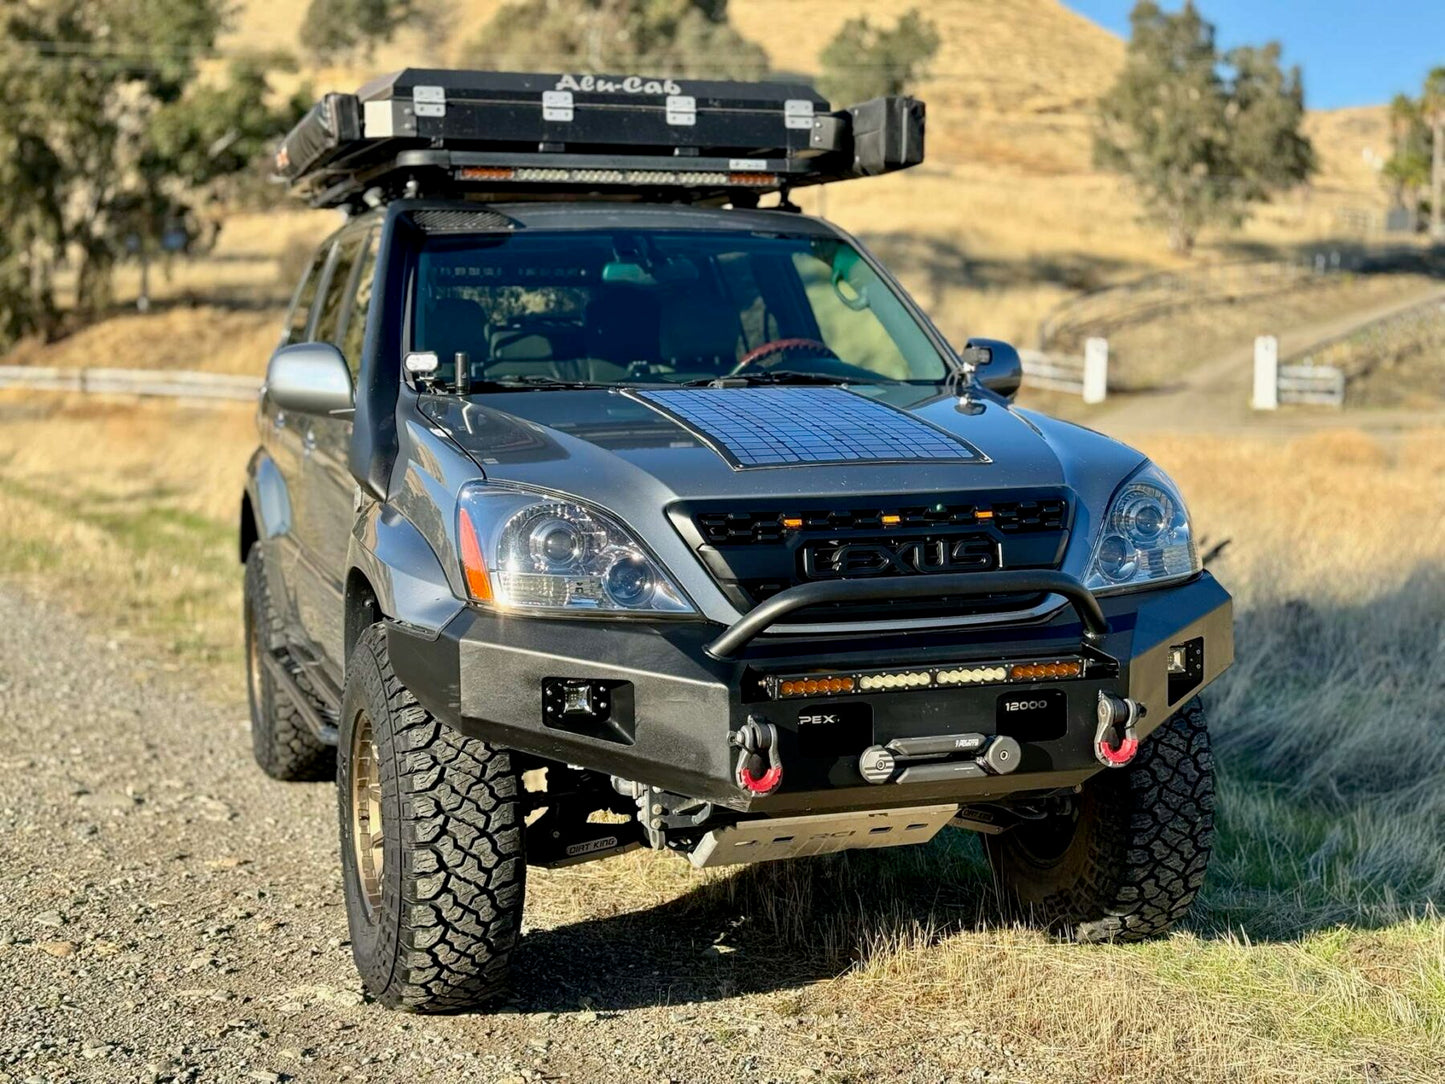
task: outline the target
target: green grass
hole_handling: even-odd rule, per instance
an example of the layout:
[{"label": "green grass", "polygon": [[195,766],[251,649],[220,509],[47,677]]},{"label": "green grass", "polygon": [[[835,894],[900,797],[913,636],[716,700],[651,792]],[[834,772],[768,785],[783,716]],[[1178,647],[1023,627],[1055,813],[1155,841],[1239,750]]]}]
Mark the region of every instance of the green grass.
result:
[{"label": "green grass", "polygon": [[[109,494],[89,489],[62,493],[58,487],[42,487],[9,475],[0,466],[0,481],[9,499],[68,522],[68,533],[9,532],[0,551],[0,572],[35,582],[58,576],[73,576],[87,565],[96,571],[96,597],[87,600],[87,608],[102,613],[114,630],[123,630],[156,644],[176,662],[214,666],[239,663],[238,638],[224,631],[224,617],[234,612],[235,587],[239,577],[233,526],[172,505],[179,494],[159,488],[136,494]],[[79,554],[70,535],[88,529],[99,536]],[[84,576],[74,587],[84,592]]]}]

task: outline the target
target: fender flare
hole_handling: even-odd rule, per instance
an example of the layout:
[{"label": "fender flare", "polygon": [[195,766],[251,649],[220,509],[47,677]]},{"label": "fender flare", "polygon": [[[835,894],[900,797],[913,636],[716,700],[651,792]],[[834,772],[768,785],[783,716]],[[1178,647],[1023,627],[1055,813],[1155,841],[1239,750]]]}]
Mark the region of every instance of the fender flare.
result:
[{"label": "fender flare", "polygon": [[[290,532],[292,525],[292,513],[288,487],[280,470],[270,455],[262,448],[258,448],[252,455],[247,465],[245,490],[242,497],[239,523],[240,561],[245,562],[250,542],[269,540]],[[255,532],[254,537],[248,537],[247,517],[249,513],[251,529]]]},{"label": "fender flare", "polygon": [[352,614],[351,596],[357,573],[370,585],[381,617],[410,627],[410,631],[434,638],[465,606],[455,594],[438,556],[419,529],[393,508],[373,503],[362,515],[349,545],[346,612]]}]

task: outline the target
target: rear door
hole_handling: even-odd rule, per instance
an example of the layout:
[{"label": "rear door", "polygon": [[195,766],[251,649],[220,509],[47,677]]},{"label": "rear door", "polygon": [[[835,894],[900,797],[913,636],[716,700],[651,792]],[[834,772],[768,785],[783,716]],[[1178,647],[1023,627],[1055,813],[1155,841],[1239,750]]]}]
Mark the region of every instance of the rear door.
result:
[{"label": "rear door", "polygon": [[[344,664],[344,586],[349,542],[355,522],[360,490],[349,470],[348,459],[352,430],[352,417],[308,416],[302,438],[301,483],[302,517],[300,543],[306,569],[299,598],[302,619],[318,657],[339,682]],[[361,228],[340,238],[311,334],[313,340],[335,344],[346,357],[355,386],[358,376],[369,301],[375,277],[376,239],[373,229]]]}]

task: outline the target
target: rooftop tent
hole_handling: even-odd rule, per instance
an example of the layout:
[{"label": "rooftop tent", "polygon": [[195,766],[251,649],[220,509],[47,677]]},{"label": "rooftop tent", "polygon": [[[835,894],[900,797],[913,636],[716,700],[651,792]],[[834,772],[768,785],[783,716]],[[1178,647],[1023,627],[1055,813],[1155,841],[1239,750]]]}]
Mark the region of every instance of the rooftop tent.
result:
[{"label": "rooftop tent", "polygon": [[809,85],[793,84],[407,69],[371,81],[354,94],[327,93],[286,137],[276,156],[276,172],[316,206],[353,207],[407,195],[600,195],[691,201],[747,201],[756,194],[896,171],[918,164],[923,159],[924,105],[910,98],[882,98],[835,112]]}]

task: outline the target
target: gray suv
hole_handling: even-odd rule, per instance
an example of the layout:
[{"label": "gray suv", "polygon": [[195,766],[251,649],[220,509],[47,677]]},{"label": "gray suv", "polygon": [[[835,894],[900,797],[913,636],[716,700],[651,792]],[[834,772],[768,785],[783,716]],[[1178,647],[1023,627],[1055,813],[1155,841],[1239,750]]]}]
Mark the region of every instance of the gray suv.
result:
[{"label": "gray suv", "polygon": [[1212,766],[1199,692],[1232,662],[1231,599],[1200,564],[1196,533],[1175,484],[1140,453],[1096,433],[1012,405],[1022,370],[1007,344],[973,339],[956,352],[881,265],[844,231],[784,207],[584,196],[480,200],[405,190],[370,199],[321,247],[301,283],[259,401],[259,438],[239,511],[254,754],[275,779],[338,779],[342,865],[354,956],[368,988],[384,1004],[431,1012],[481,1005],[499,993],[521,924],[526,865],[557,867],[651,846],[705,867],[927,842],[946,827],[981,832],[1006,911],[1082,939],[1135,939],[1163,931],[1185,914],[1202,881],[1212,839]]}]

